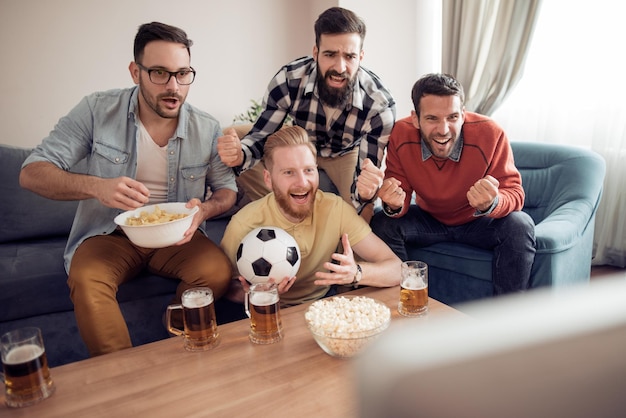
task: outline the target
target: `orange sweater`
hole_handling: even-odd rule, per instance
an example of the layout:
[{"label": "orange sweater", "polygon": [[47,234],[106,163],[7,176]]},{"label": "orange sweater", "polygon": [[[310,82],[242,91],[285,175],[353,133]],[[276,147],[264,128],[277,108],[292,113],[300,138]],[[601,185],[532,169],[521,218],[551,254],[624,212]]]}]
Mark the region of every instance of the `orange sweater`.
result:
[{"label": "orange sweater", "polygon": [[385,178],[394,177],[400,181],[407,197],[402,211],[398,216],[403,216],[407,210],[414,190],[418,206],[446,225],[460,225],[474,220],[475,209],[469,205],[466,195],[471,186],[479,179],[489,174],[499,181],[498,204],[489,216],[496,218],[504,217],[513,211],[521,210],[524,202],[524,193],[519,172],[515,166],[510,144],[503,130],[490,118],[475,113],[467,112],[462,130],[464,143],[459,162],[448,160],[439,169],[432,157],[422,162],[421,139],[418,131],[413,125],[409,117],[397,121],[390,135],[387,152]]}]

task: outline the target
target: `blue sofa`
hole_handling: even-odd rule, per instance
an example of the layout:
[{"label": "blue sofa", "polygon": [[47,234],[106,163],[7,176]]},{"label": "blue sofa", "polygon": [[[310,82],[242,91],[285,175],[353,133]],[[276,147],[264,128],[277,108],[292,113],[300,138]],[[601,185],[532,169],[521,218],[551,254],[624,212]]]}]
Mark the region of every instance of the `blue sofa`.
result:
[{"label": "blue sofa", "polygon": [[[63,252],[78,203],[48,200],[21,188],[18,183],[19,170],[31,150],[0,145],[0,268],[0,334],[22,326],[36,326],[42,329],[49,365],[55,366],[87,358],[87,350],[79,335],[67,284],[67,275],[63,266]],[[162,323],[162,314],[174,296],[178,281],[146,273],[119,287],[118,300],[129,329],[133,345],[139,345],[169,337]],[[224,300],[216,301],[218,324],[242,318],[245,314],[242,307]],[[227,223],[225,219],[207,222],[208,234],[213,241],[219,243]]]},{"label": "blue sofa", "polygon": [[[597,153],[578,147],[540,143],[511,141],[516,165],[521,173],[526,198],[523,210],[531,216],[536,225],[536,235],[537,251],[531,273],[531,289],[550,285],[557,290],[563,286],[589,281],[591,266],[595,215],[601,196],[605,172],[605,161]],[[491,275],[492,267],[492,252],[456,243],[441,243],[422,248],[412,247],[407,249],[410,259],[422,260],[429,264],[429,296],[449,305],[456,305],[466,302],[492,296],[493,290]]]},{"label": "blue sofa", "polygon": [[[30,150],[0,145],[0,215],[0,333],[23,326],[33,325],[42,328],[50,365],[55,366],[86,358],[88,354],[78,333],[63,266],[63,251],[76,208],[77,202],[62,202],[45,199],[18,187],[19,168]],[[573,147],[531,143],[513,142],[512,146],[516,162],[522,174],[526,198],[525,210],[535,220],[538,250],[532,272],[532,286],[559,286],[589,280],[595,212],[600,198],[605,168],[603,159],[593,152]],[[409,249],[410,258],[426,261],[430,267],[430,295],[447,304],[454,305],[467,301],[491,296],[491,252],[452,243],[442,243],[430,247]],[[118,297],[134,346],[168,337],[161,322],[162,314],[174,295],[178,281],[152,275],[144,274],[120,287]],[[218,323],[223,323],[243,317],[242,306],[221,300],[216,303]],[[209,221],[209,236],[216,242],[220,242],[227,220]],[[333,192],[334,186],[321,173],[320,188]]]}]

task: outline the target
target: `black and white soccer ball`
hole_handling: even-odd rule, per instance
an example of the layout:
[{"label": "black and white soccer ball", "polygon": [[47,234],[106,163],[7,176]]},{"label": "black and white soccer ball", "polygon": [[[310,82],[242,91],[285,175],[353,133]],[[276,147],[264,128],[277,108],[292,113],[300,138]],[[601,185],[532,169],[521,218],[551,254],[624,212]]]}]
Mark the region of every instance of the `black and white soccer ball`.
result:
[{"label": "black and white soccer ball", "polygon": [[301,261],[301,255],[299,247],[294,238],[283,229],[272,226],[264,226],[252,230],[243,238],[237,250],[236,260],[239,274],[252,284],[267,282],[271,277],[278,284],[286,277],[291,278],[297,274]]}]

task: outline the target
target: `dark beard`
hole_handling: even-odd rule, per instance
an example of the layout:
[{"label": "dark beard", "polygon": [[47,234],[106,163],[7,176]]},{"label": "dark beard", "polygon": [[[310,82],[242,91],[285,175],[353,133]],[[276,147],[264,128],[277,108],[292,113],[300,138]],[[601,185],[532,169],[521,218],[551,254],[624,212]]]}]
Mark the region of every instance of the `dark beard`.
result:
[{"label": "dark beard", "polygon": [[326,105],[335,108],[344,108],[349,102],[353,94],[355,80],[349,79],[345,87],[340,89],[329,87],[326,81],[326,77],[330,77],[332,75],[341,75],[338,73],[329,69],[325,76],[318,72],[317,78],[318,90],[321,101]]}]

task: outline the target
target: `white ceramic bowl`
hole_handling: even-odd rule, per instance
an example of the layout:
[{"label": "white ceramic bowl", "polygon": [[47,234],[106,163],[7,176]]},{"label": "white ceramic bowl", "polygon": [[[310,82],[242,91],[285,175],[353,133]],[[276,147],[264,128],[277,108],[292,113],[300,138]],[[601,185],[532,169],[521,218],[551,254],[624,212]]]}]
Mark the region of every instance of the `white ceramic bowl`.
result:
[{"label": "white ceramic bowl", "polygon": [[319,300],[310,305],[305,312],[305,320],[310,331],[318,345],[328,354],[335,357],[345,358],[352,357],[360,353],[373,341],[379,337],[382,332],[388,328],[391,318],[391,311],[384,303],[372,298],[361,296],[345,296],[340,295]]},{"label": "white ceramic bowl", "polygon": [[[119,225],[128,237],[135,245],[147,248],[163,248],[174,244],[182,239],[184,233],[191,225],[194,216],[200,209],[196,206],[190,209],[185,207],[185,203],[181,202],[172,202],[146,206],[133,210],[127,211],[115,217],[114,222]],[[164,223],[135,226],[126,225],[126,219],[129,217],[138,217],[144,211],[150,213],[154,212],[156,206],[168,213],[173,214],[185,213],[189,216]]]}]

